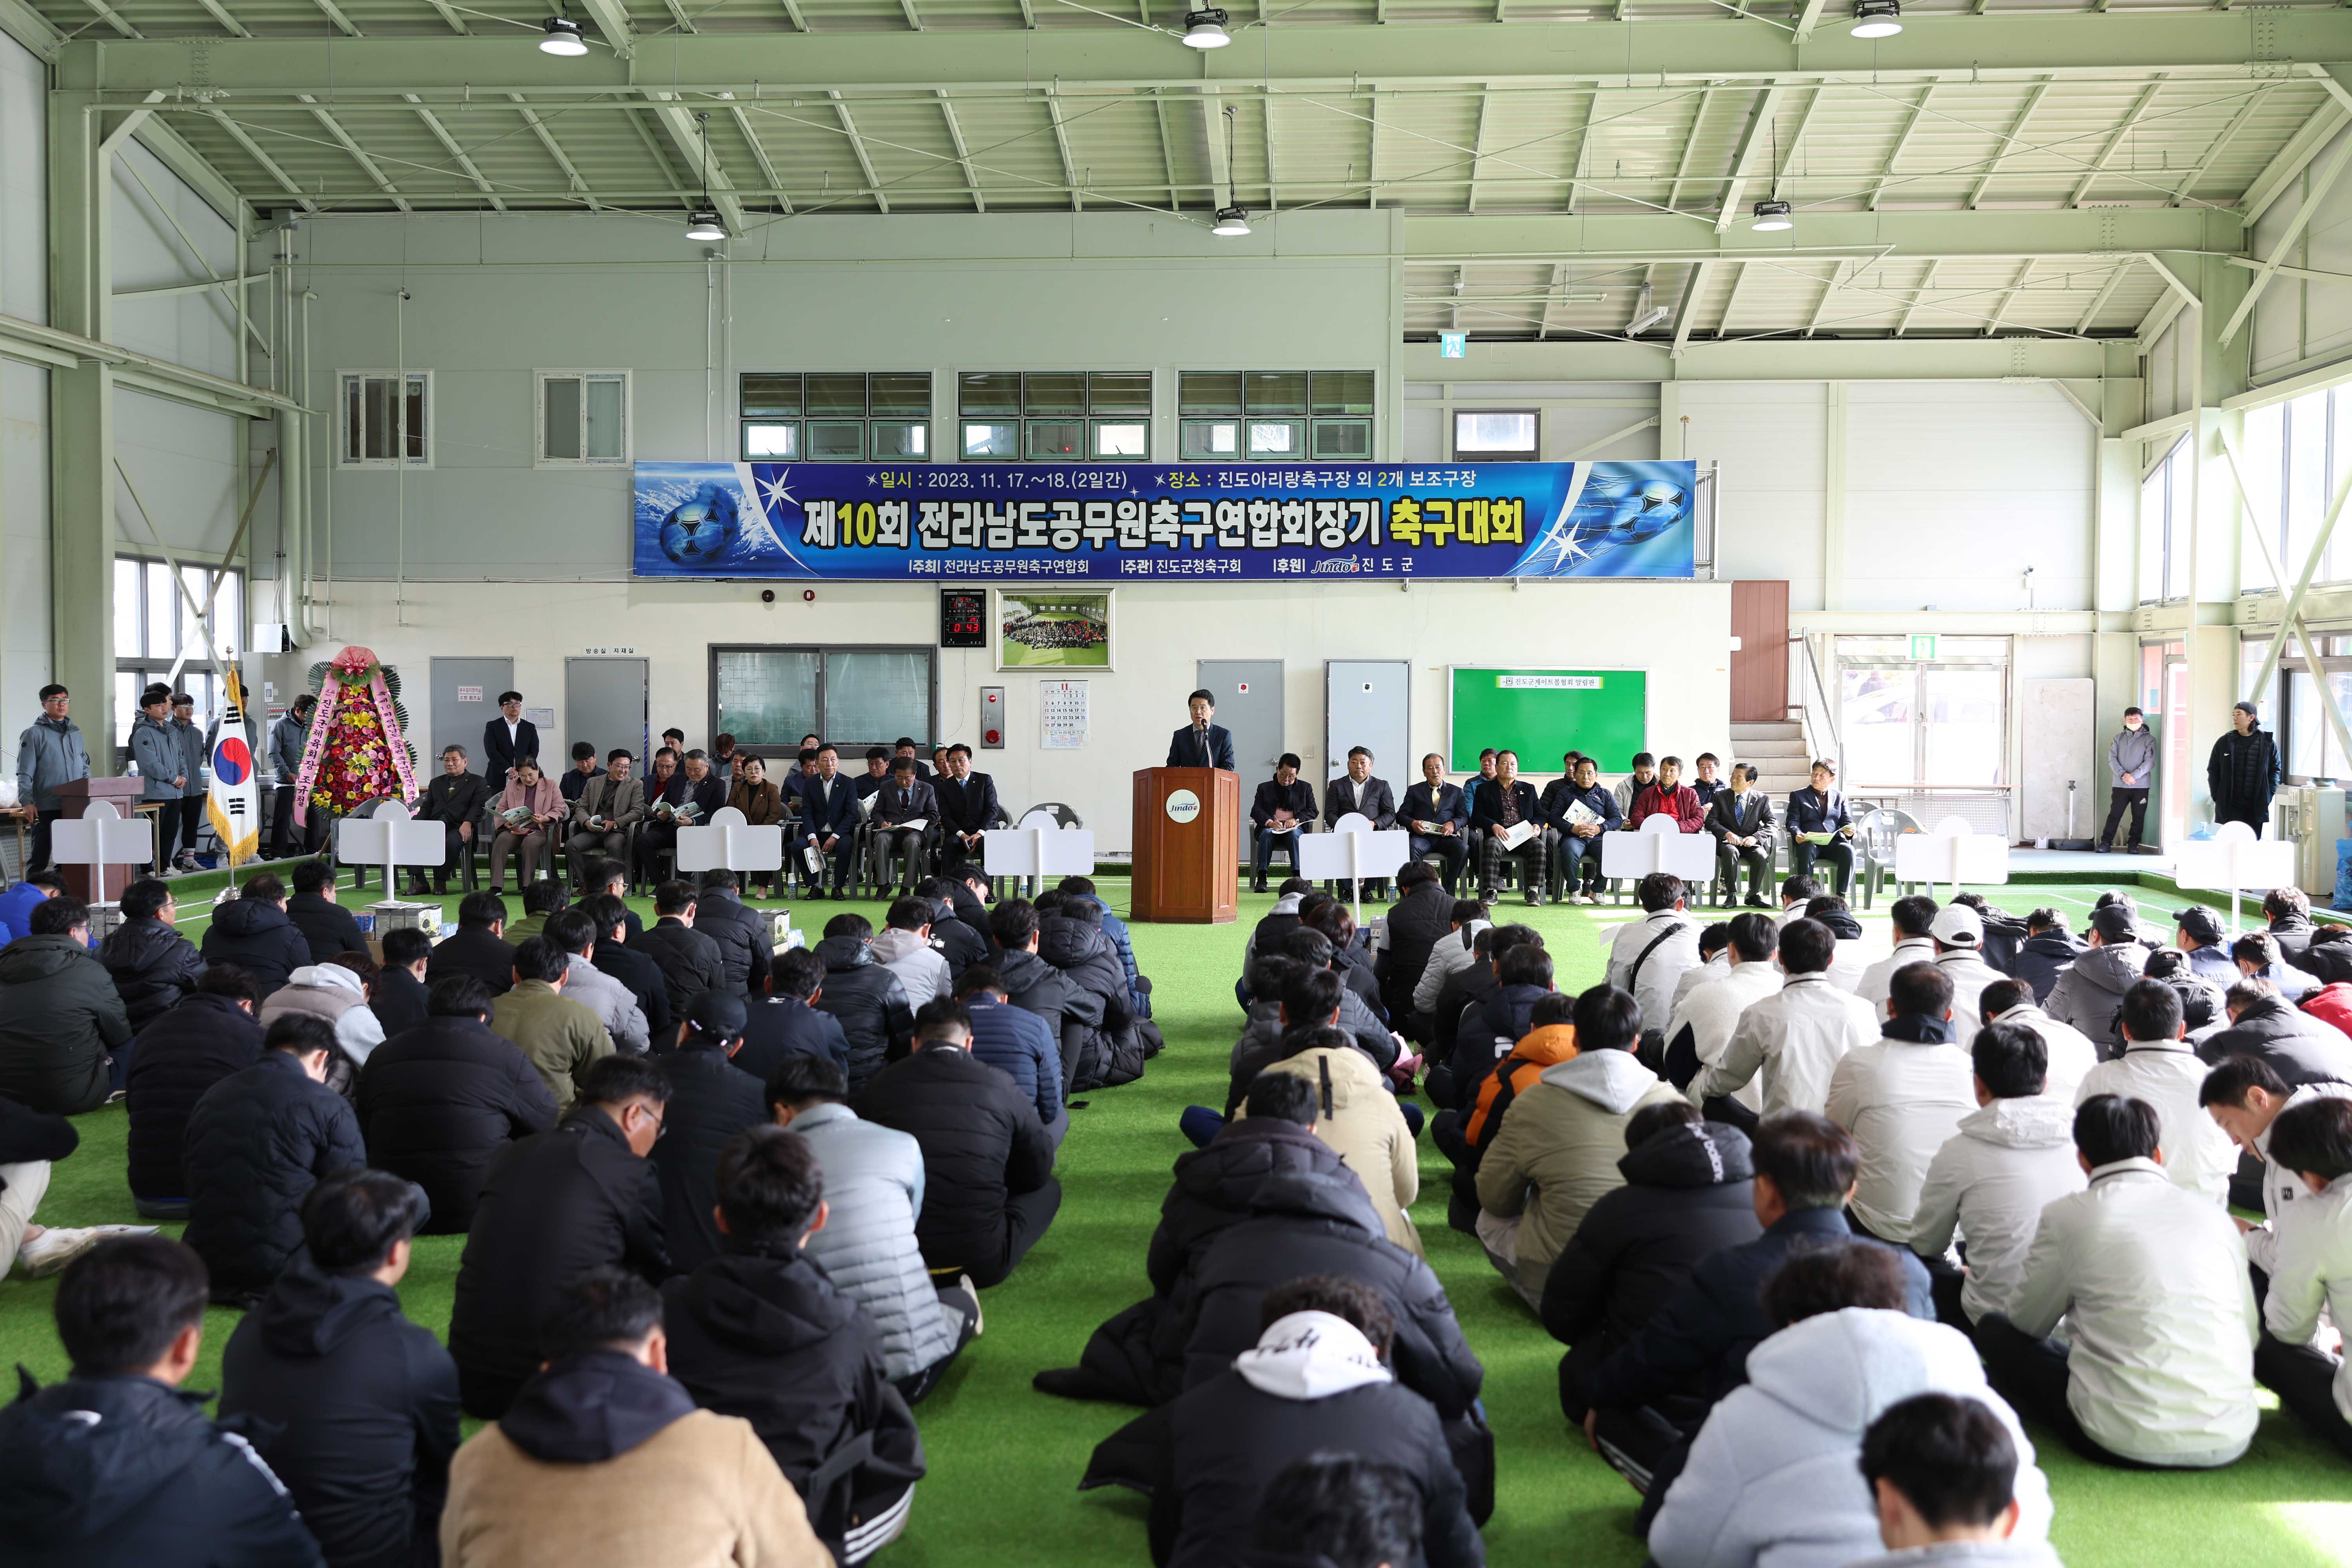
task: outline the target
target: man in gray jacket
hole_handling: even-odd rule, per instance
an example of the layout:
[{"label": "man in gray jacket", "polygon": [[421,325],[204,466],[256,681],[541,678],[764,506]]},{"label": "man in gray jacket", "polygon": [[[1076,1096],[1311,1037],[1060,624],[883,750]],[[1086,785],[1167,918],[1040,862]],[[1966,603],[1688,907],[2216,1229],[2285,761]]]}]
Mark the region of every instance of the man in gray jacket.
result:
[{"label": "man in gray jacket", "polygon": [[[295,784],[308,744],[310,726],[317,705],[316,696],[307,693],[296,697],[285,716],[270,728],[269,756],[277,779],[270,850],[271,858],[284,858],[296,852],[292,840],[296,813]],[[312,831],[312,812],[307,806],[300,812],[304,851],[315,847],[320,836]]]},{"label": "man in gray jacket", "polygon": [[27,875],[49,864],[50,822],[61,807],[57,791],[62,784],[89,776],[89,757],[80,730],[68,720],[69,692],[64,685],[44,685],[39,693],[43,714],[19,736],[17,754],[17,793],[34,830],[26,871]]},{"label": "man in gray jacket", "polygon": [[178,843],[176,852],[171,844],[158,842],[159,854],[181,870],[195,870],[194,852],[201,826],[205,818],[207,796],[206,777],[210,751],[204,728],[194,721],[194,697],[184,690],[172,693],[172,716],[169,727],[179,746],[183,773]]},{"label": "man in gray jacket", "polygon": [[2141,709],[2135,706],[2125,709],[2122,731],[2112,739],[2106,753],[2112,781],[2109,813],[2094,846],[2097,852],[2107,852],[2126,808],[2130,813],[2130,835],[2126,848],[2130,853],[2154,852],[2142,847],[2144,823],[2157,757],[2156,742],[2145,726]]},{"label": "man in gray jacket", "polygon": [[157,683],[142,690],[140,711],[130,731],[130,751],[142,783],[142,802],[160,805],[153,823],[155,848],[161,860],[149,863],[150,871],[169,864],[169,846],[176,837],[184,777],[181,746],[168,723],[170,688]]}]

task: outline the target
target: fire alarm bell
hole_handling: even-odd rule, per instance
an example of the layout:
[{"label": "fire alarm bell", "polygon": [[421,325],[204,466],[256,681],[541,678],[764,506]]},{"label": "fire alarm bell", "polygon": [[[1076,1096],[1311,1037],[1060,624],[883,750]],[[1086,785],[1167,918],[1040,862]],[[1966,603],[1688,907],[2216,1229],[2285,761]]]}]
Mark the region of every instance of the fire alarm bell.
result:
[{"label": "fire alarm bell", "polygon": [[1004,714],[1003,687],[982,687],[981,690],[980,729],[982,749],[1003,749]]}]

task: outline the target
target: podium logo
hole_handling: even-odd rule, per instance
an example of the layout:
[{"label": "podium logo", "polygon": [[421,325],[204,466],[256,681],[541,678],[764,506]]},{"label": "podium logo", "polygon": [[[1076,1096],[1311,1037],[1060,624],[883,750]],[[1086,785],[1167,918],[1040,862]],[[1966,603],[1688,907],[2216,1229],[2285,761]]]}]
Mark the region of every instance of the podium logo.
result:
[{"label": "podium logo", "polygon": [[1181,789],[1171,793],[1165,803],[1165,811],[1171,820],[1181,825],[1190,823],[1196,819],[1201,810],[1201,803],[1197,795],[1190,790]]}]

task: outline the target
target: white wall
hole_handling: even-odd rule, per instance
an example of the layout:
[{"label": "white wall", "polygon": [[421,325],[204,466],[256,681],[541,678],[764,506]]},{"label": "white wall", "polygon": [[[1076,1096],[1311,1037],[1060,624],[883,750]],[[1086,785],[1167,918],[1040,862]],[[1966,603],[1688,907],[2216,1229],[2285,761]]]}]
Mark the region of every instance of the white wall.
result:
[{"label": "white wall", "polygon": [[[0,731],[0,756],[13,774],[16,736],[37,709],[38,688],[48,681],[51,668],[50,546],[48,502],[48,374],[45,369],[11,361],[0,363],[0,712],[10,720]],[[39,322],[47,322],[46,68],[35,55],[0,36],[0,312]]]},{"label": "white wall", "polygon": [[[2352,290],[2342,283],[2293,279],[2274,276],[2251,314],[2252,373],[2255,377],[2352,355]],[[2352,174],[2341,175],[2323,196],[2314,216],[2284,260],[2288,265],[2337,274],[2352,273]],[[2329,164],[2352,130],[2347,130],[2323,148],[2263,215],[2252,236],[2251,253],[2267,258],[2308,197],[2315,173]]]}]

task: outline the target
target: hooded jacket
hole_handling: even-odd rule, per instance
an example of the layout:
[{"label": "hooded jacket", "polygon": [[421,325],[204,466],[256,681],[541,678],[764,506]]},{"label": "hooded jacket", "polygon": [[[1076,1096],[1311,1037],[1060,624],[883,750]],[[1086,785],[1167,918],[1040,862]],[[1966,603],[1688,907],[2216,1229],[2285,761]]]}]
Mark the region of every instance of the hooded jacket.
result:
[{"label": "hooded jacket", "polygon": [[[1150,985],[1141,974],[1134,953],[1131,933],[1126,922],[1117,916],[1098,896],[1073,895],[1092,905],[1099,913],[1099,930],[1111,944],[1126,976],[1132,1009],[1138,1018],[1150,1017]],[[947,953],[952,970],[960,975],[963,964],[958,963],[955,952]],[[936,926],[933,933],[935,940],[941,934]],[[970,962],[982,962],[984,958],[977,957]]]},{"label": "hooded jacket", "polygon": [[2260,814],[2266,811],[2277,790],[2282,772],[2279,752],[2271,733],[2255,725],[2242,736],[2233,727],[2218,736],[2209,754],[2208,772],[2209,793],[2218,817]]},{"label": "hooded jacket", "polygon": [[2020,946],[2011,972],[2012,977],[2029,984],[2036,1005],[2045,1003],[2062,974],[2088,949],[2084,944],[2059,931],[2052,930],[2027,938]]},{"label": "hooded jacket", "polygon": [[13,1568],[143,1568],[197,1562],[248,1568],[324,1568],[319,1548],[279,1482],[247,1439],[203,1415],[206,1396],[134,1374],[77,1376],[42,1390],[20,1373],[21,1394],[0,1415],[0,1519],[7,1520],[7,1558]]},{"label": "hooded jacket", "polygon": [[1455,1106],[1466,1109],[1475,1103],[1482,1087],[1500,1062],[1530,1030],[1532,1007],[1550,991],[1543,985],[1500,984],[1465,1012],[1453,1039],[1450,1063],[1452,1098]]},{"label": "hooded jacket", "polygon": [[58,785],[89,776],[89,763],[81,731],[70,719],[55,720],[43,713],[22,732],[18,741],[16,772],[19,803],[29,802],[47,815],[59,809]]},{"label": "hooded jacket", "polygon": [[1071,1053],[1071,1042],[1082,1042],[1090,1031],[1097,1031],[1104,1016],[1104,1001],[1032,952],[1014,950],[998,951],[994,963],[1007,988],[1011,1003],[1040,1016],[1055,1035],[1066,1089],[1073,1087],[1076,1063]]},{"label": "hooded jacket", "polygon": [[100,943],[97,952],[121,998],[131,1028],[137,1031],[193,992],[207,965],[194,944],[167,923],[151,917],[125,920]]},{"label": "hooded jacket", "polygon": [[1130,1083],[1141,1076],[1149,1051],[1136,1026],[1124,977],[1112,945],[1098,929],[1083,921],[1050,915],[1041,921],[1036,957],[1060,973],[1078,990],[1097,999],[1101,1016],[1098,1023],[1076,1023],[1066,1011],[1062,1021],[1061,1042],[1065,1066],[1075,1092]]},{"label": "hooded jacket", "polygon": [[1009,1249],[1008,1200],[1013,1194],[1036,1191],[1050,1182],[1055,1152],[1034,1108],[1009,1079],[956,1045],[926,1045],[878,1073],[857,1101],[863,1119],[911,1134],[922,1147],[928,1193],[915,1228],[924,1259],[933,1271],[987,1268],[1002,1263]]},{"label": "hooded jacket", "polygon": [[1350,1047],[1338,1049],[1309,1048],[1269,1064],[1266,1069],[1302,1078],[1318,1089],[1318,1137],[1336,1151],[1360,1180],[1389,1240],[1418,1257],[1423,1247],[1408,1211],[1419,1193],[1418,1152],[1413,1135],[1381,1073],[1360,1050]]},{"label": "hooded jacket", "polygon": [[1543,1072],[1578,1055],[1573,1025],[1553,1024],[1530,1029],[1480,1083],[1475,1103],[1462,1121],[1462,1137],[1473,1154],[1472,1167],[1499,1131],[1506,1113],[1517,1097],[1538,1082]]},{"label": "hooded jacket", "polygon": [[1626,1150],[1625,1128],[1634,1111],[1675,1099],[1675,1091],[1625,1050],[1599,1048],[1544,1069],[1537,1084],[1514,1100],[1479,1165],[1476,1190],[1482,1210],[1501,1218],[1521,1216],[1516,1256],[1521,1279],[1537,1291],[1594,1202],[1623,1183],[1618,1162]]},{"label": "hooded jacket", "polygon": [[1727,1394],[1708,1419],[1650,1529],[1647,1544],[1660,1568],[1842,1568],[1879,1546],[1878,1504],[1857,1463],[1864,1432],[1888,1406],[1931,1391],[1973,1399],[1987,1406],[2008,1431],[2018,1458],[2014,1496],[2021,1512],[2011,1541],[2045,1540],[2053,1512],[2047,1482],[2016,1413],[1988,1384],[1974,1348],[1958,1331],[1885,1310],[1852,1307],[1793,1323],[1757,1347],[1748,1359],[1748,1384]]},{"label": "hooded jacket", "polygon": [[773,957],[772,929],[767,917],[744,906],[737,889],[708,886],[698,891],[694,931],[709,938],[719,947],[725,987],[739,997],[751,995],[754,976],[765,977],[771,971]]},{"label": "hooded jacket", "polygon": [[553,1131],[559,1112],[551,1093],[520,1050],[473,1017],[436,1016],[373,1051],[357,1081],[355,1103],[372,1163],[422,1185],[431,1204],[426,1233],[463,1233],[471,1226],[482,1184],[496,1156],[513,1141]]},{"label": "hooded jacket", "polygon": [[719,942],[698,927],[690,927],[675,916],[663,916],[627,943],[631,950],[649,957],[663,975],[668,1009],[673,1020],[682,1018],[697,996],[725,985],[726,964]]},{"label": "hooded jacket", "polygon": [[673,1267],[689,1271],[719,1255],[725,1244],[711,1213],[717,1202],[717,1166],[722,1152],[738,1133],[770,1121],[762,1084],[733,1065],[725,1052],[715,1046],[690,1043],[666,1055],[661,1062],[671,1087],[662,1133],[649,1158],[658,1176],[664,1201],[664,1231]]},{"label": "hooded jacket", "polygon": [[2128,1159],[2094,1168],[2086,1190],[2057,1200],[2044,1208],[2009,1317],[2028,1336],[2047,1336],[2063,1317],[2068,1324],[2068,1406],[2087,1435],[2110,1452],[2153,1466],[2202,1468],[2230,1463],[2245,1452],[2258,1424],[2252,1359],[2260,1324],[2242,1241],[2224,1207],[2177,1186],[2152,1160]]},{"label": "hooded jacket", "polygon": [[257,1063],[263,1050],[263,1031],[254,1017],[229,998],[198,993],[152,1021],[137,1037],[126,1079],[128,1124],[128,1184],[134,1196],[163,1201],[185,1196],[184,1138],[189,1117],[199,1100],[216,1083]]},{"label": "hooded jacket", "polygon": [[1908,1235],[1913,1250],[1928,1258],[1943,1256],[1957,1236],[1967,1247],[1961,1304],[1972,1323],[1990,1312],[2007,1312],[2022,1279],[2026,1255],[2048,1203],[2083,1190],[2086,1182],[2074,1153],[2072,1099],[2045,1096],[1996,1100],[1960,1118],[1957,1131],[1930,1159]]},{"label": "hooded jacket", "polygon": [[[895,1531],[912,1504],[911,1490],[925,1472],[924,1450],[910,1411],[886,1376],[879,1330],[854,1299],[835,1289],[824,1269],[789,1241],[748,1246],[729,1240],[723,1252],[663,1287],[669,1371],[703,1409],[748,1420],[787,1480],[802,1492],[814,1528],[839,1560],[848,1561],[847,1541]],[[872,1452],[811,1488],[822,1467],[862,1437]]]},{"label": "hooded jacket", "polygon": [[2149,950],[2134,942],[2086,948],[2057,979],[2041,1005],[2051,1016],[2075,1028],[2094,1042],[2105,1058],[2119,1053],[2123,1043],[2116,1021],[2124,992],[2144,974]]},{"label": "hooded jacket", "polygon": [[1617,1163],[1625,1184],[1595,1200],[1553,1266],[1543,1286],[1539,1312],[1545,1327],[1559,1342],[1579,1347],[1598,1340],[1601,1356],[1633,1339],[1688,1278],[1700,1260],[1719,1249],[1751,1242],[1763,1233],[1753,1213],[1751,1146],[1745,1133],[1721,1123],[1670,1126],[1628,1150]]},{"label": "hooded jacket", "polygon": [[[593,1563],[601,1568],[654,1568],[680,1563],[730,1563],[741,1568],[833,1568],[831,1556],[811,1529],[803,1502],[748,1422],[699,1410],[681,1384],[617,1351],[596,1350],[564,1358],[532,1378],[505,1416],[470,1439],[452,1462],[450,1495],[440,1530],[442,1560],[468,1568],[553,1568]],[[616,1500],[638,1500],[645,1506],[614,1506]]]},{"label": "hooded jacket", "polygon": [[916,931],[887,927],[874,935],[870,950],[876,962],[898,976],[912,1007],[919,1007],[935,999],[943,1000],[951,997],[950,968],[944,955]]},{"label": "hooded jacket", "polygon": [[930,1282],[916,1237],[916,1219],[923,1206],[926,1180],[921,1145],[910,1134],[863,1121],[845,1104],[825,1102],[797,1114],[788,1130],[808,1141],[822,1168],[830,1215],[826,1226],[807,1240],[804,1249],[840,1290],[861,1305],[878,1328],[886,1376],[897,1382],[929,1367],[957,1346],[961,1317],[941,1302]]},{"label": "hooded jacket", "polygon": [[2031,1028],[2044,1045],[2046,1076],[2044,1097],[2072,1104],[2074,1093],[2084,1077],[2098,1063],[2098,1053],[2091,1039],[2080,1031],[2050,1016],[2043,1009],[2030,1003],[2022,1003],[1985,1021],[1989,1023],[2013,1023]]},{"label": "hooded jacket", "polygon": [[433,1332],[406,1320],[394,1289],[364,1277],[324,1276],[305,1255],[294,1259],[259,1307],[247,1315],[230,1336],[222,1362],[221,1415],[250,1418],[261,1455],[283,1481],[333,1568],[412,1568],[415,1542],[433,1541],[446,1494],[448,1465],[460,1442],[456,1366]]},{"label": "hooded jacket", "polygon": [[122,1000],[104,965],[67,933],[19,936],[0,951],[0,1094],[35,1110],[59,1115],[78,1115],[103,1105],[110,1092],[109,1053],[130,1043],[132,1034]]},{"label": "hooded jacket", "polygon": [[247,970],[263,998],[288,983],[292,972],[312,963],[309,943],[283,909],[267,900],[241,897],[215,908],[201,946],[205,963],[234,963]]},{"label": "hooded jacket", "polygon": [[270,994],[257,1008],[256,1016],[265,1032],[277,1018],[298,1013],[318,1017],[334,1028],[337,1044],[353,1065],[362,1064],[383,1037],[383,1026],[367,1005],[364,983],[354,971],[331,963],[305,964],[290,973],[288,984]]},{"label": "hooded jacket", "polygon": [[1704,1069],[1689,1085],[1688,1096],[1698,1104],[1710,1096],[1733,1094],[1761,1072],[1763,1115],[1791,1110],[1822,1111],[1837,1063],[1848,1052],[1878,1038],[1878,1025],[1867,1003],[1834,985],[1824,973],[1786,974],[1781,989],[1751,1004],[1742,1013],[1719,1062]]},{"label": "hooded jacket", "polygon": [[2197,1043],[2197,1056],[2208,1065],[2217,1065],[2233,1054],[2256,1057],[2278,1073],[2291,1087],[2326,1081],[2352,1083],[2352,1042],[2336,1026],[2296,1007],[2280,996],[2266,996],[2246,1006],[2233,1024]]},{"label": "hooded jacket", "polygon": [[853,935],[824,938],[812,951],[826,967],[821,992],[814,1005],[838,1020],[849,1049],[848,1082],[851,1094],[857,1095],[881,1071],[887,1059],[908,1051],[912,1040],[913,1016],[907,993],[897,975],[875,960],[868,942]]},{"label": "hooded jacket", "polygon": [[2121,1057],[2095,1067],[2077,1086],[2075,1106],[2098,1094],[2114,1094],[2142,1100],[2158,1113],[2163,1172],[2176,1184],[2210,1198],[2217,1205],[2225,1205],[2230,1178],[2238,1163],[2236,1145],[2198,1102],[2207,1067],[2184,1041],[2130,1043]]},{"label": "hooded jacket", "polygon": [[1950,1021],[1905,1014],[1883,1024],[1881,1041],[1849,1051],[1832,1072],[1825,1114],[1853,1135],[1861,1158],[1852,1203],[1853,1215],[1874,1235],[1897,1242],[1906,1241],[1929,1161],[1975,1108],[1973,1064],[1969,1054],[1953,1043]]},{"label": "hooded jacket", "polygon": [[[2152,733],[2144,724],[2137,729],[2126,728],[2118,731],[2111,740],[2106,754],[2112,786],[2116,788],[2148,789],[2158,760],[2156,742]],[[2125,778],[2126,773],[2132,776],[2127,784]]]},{"label": "hooded jacket", "polygon": [[331,1089],[310,1079],[290,1051],[265,1050],[257,1063],[219,1081],[198,1100],[187,1121],[184,1152],[189,1221],[183,1239],[205,1259],[215,1293],[264,1292],[303,1245],[299,1209],[313,1184],[325,1175],[367,1163],[365,1148],[351,1106]]}]

